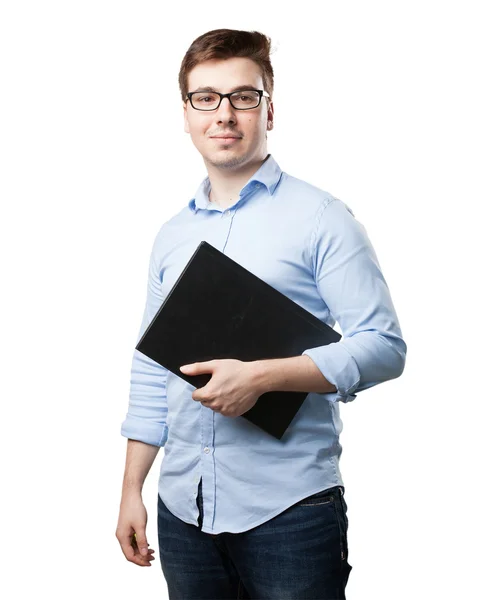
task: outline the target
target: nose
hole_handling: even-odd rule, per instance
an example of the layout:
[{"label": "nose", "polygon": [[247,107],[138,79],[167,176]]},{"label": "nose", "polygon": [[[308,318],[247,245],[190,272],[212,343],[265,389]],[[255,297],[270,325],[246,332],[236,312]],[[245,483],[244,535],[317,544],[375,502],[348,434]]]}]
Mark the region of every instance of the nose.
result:
[{"label": "nose", "polygon": [[236,123],[236,118],[235,111],[232,106],[228,98],[222,98],[219,106],[217,110],[216,119],[217,123],[222,123],[226,122],[231,123]]}]

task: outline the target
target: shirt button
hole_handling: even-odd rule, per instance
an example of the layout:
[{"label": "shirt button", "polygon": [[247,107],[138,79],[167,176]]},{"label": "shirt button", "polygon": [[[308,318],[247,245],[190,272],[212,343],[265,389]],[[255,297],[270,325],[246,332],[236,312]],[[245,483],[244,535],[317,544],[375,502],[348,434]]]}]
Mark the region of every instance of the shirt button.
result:
[{"label": "shirt button", "polygon": [[260,187],[260,184],[256,184],[255,187],[258,188]]},{"label": "shirt button", "polygon": [[207,447],[205,447],[204,450],[204,452],[208,454],[210,451],[211,450]]},{"label": "shirt button", "polygon": [[230,210],[226,210],[224,214],[227,216],[230,214]]}]

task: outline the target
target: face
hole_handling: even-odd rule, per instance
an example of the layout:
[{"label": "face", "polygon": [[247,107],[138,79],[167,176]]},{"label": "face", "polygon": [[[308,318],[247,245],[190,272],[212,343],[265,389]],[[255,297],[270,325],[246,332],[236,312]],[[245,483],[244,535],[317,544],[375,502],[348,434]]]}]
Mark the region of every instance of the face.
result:
[{"label": "face", "polygon": [[[207,164],[220,168],[231,169],[245,166],[263,160],[267,153],[266,132],[273,128],[273,104],[263,97],[258,107],[247,110],[235,110],[227,98],[223,98],[219,107],[213,111],[202,111],[192,108],[189,99],[184,105],[184,120],[185,132],[189,133],[194,144]],[[252,86],[256,89],[265,90],[259,66],[249,58],[236,57],[224,60],[209,60],[197,65],[188,75],[188,92],[198,91],[208,87],[221,93],[228,93],[244,86]],[[230,134],[237,139],[221,139],[216,136]]]}]

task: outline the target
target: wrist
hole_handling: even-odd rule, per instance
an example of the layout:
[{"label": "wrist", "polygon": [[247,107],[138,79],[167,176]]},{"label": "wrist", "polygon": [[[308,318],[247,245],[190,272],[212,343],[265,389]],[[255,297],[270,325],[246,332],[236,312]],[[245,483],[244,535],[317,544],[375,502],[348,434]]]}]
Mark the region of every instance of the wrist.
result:
[{"label": "wrist", "polygon": [[267,392],[271,391],[270,383],[269,372],[266,366],[266,361],[263,360],[251,361],[252,376],[253,384],[259,396]]},{"label": "wrist", "polygon": [[143,482],[136,480],[136,481],[124,479],[122,489],[122,497],[131,496],[137,496],[137,495],[141,496],[143,486]]}]

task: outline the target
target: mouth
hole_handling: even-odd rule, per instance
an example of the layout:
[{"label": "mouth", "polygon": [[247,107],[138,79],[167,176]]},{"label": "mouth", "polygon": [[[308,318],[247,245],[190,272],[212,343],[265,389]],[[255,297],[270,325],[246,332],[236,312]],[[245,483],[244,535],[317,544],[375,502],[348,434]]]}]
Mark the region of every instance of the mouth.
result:
[{"label": "mouth", "polygon": [[211,135],[212,139],[221,140],[226,140],[226,141],[242,139],[238,136],[230,135],[223,135],[221,136],[212,136]]},{"label": "mouth", "polygon": [[221,143],[225,144],[223,143],[229,144],[240,141],[241,138],[233,137],[214,137],[210,139],[212,139],[217,142]]}]

